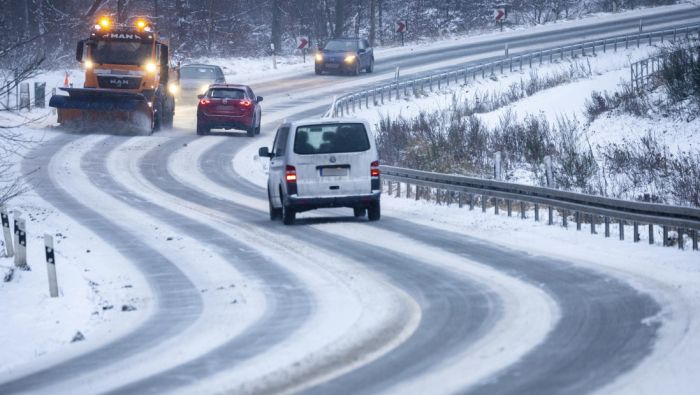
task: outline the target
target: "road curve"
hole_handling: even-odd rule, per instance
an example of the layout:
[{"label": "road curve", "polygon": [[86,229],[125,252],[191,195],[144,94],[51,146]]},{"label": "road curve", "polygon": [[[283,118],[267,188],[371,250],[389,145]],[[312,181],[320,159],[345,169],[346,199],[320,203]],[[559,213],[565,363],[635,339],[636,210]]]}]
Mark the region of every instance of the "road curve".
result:
[{"label": "road curve", "polygon": [[[661,308],[652,298],[619,281],[587,269],[583,269],[562,261],[536,256],[491,245],[443,230],[422,226],[406,221],[385,216],[382,220],[372,225],[380,228],[482,263],[543,288],[557,301],[562,312],[562,317],[545,342],[532,351],[521,361],[476,387],[463,389],[466,393],[501,394],[515,393],[534,394],[559,394],[586,393],[601,387],[634,367],[651,352],[659,327],[655,324],[645,324],[644,320],[657,314]],[[248,182],[233,171],[231,164],[239,145],[232,139],[214,147],[203,155],[201,167],[208,178],[222,186],[259,199],[267,199],[265,190]],[[362,388],[374,379],[378,369],[370,364],[313,389],[307,393],[336,393],[345,388]],[[300,219],[301,226],[319,222],[319,219]]]},{"label": "road curve", "polygon": [[104,346],[49,367],[0,383],[0,394],[41,392],[43,388],[100,369],[137,354],[166,340],[183,331],[202,314],[202,303],[200,294],[189,279],[176,265],[150,246],[132,235],[128,229],[101,213],[94,211],[57,185],[51,173],[52,164],[60,167],[60,158],[54,156],[66,145],[75,140],[77,136],[68,134],[43,144],[28,154],[23,163],[23,171],[28,174],[36,170],[30,179],[33,189],[38,195],[100,236],[134,264],[143,274],[151,288],[157,303],[155,310],[144,322],[129,333],[110,342]]}]

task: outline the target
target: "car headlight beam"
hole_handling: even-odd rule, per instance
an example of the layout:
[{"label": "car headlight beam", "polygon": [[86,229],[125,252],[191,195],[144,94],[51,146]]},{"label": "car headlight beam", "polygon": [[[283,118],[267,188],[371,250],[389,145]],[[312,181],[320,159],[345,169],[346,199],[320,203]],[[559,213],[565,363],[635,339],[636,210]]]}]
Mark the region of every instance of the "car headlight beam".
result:
[{"label": "car headlight beam", "polygon": [[321,53],[317,53],[315,56],[315,61],[318,62],[323,62],[324,58],[322,54]]},{"label": "car headlight beam", "polygon": [[344,62],[350,64],[350,63],[354,63],[356,61],[357,57],[356,55],[349,55],[344,58]]}]

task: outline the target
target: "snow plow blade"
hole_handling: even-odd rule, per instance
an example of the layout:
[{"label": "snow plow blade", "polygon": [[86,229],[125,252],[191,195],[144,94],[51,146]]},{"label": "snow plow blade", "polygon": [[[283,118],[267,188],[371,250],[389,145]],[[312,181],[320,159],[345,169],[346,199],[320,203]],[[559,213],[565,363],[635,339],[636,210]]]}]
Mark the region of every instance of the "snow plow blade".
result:
[{"label": "snow plow blade", "polygon": [[132,93],[109,89],[79,88],[59,88],[62,90],[68,92],[69,96],[59,95],[52,95],[48,106],[57,108],[58,116],[58,123],[74,128],[83,129],[99,126],[102,131],[105,127],[114,128],[118,131],[131,131],[135,125],[143,132],[152,133],[151,109],[145,96],[140,93]]}]

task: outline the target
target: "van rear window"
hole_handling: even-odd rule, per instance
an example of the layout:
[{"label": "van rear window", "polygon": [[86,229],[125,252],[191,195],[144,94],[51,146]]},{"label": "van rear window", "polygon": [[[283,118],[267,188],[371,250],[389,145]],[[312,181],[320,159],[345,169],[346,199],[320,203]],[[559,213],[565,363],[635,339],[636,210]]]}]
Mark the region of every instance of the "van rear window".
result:
[{"label": "van rear window", "polygon": [[342,124],[328,124],[301,126],[296,129],[294,145],[294,153],[303,155],[360,152],[370,150],[370,142],[363,123],[344,123]]}]

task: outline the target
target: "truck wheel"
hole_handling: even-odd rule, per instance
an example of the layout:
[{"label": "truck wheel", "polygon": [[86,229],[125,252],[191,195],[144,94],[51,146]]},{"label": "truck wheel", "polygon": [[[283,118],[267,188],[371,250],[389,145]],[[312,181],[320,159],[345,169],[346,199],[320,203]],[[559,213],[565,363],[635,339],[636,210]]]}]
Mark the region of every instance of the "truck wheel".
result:
[{"label": "truck wheel", "polygon": [[166,115],[163,120],[163,124],[162,126],[167,129],[172,129],[173,125],[174,115],[174,111],[172,111],[167,114]]},{"label": "truck wheel", "polygon": [[370,203],[370,206],[368,208],[368,217],[369,221],[375,221],[379,220],[381,216],[380,204],[379,200],[374,202]]}]

